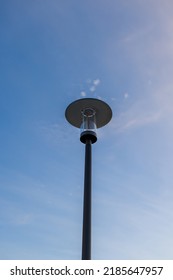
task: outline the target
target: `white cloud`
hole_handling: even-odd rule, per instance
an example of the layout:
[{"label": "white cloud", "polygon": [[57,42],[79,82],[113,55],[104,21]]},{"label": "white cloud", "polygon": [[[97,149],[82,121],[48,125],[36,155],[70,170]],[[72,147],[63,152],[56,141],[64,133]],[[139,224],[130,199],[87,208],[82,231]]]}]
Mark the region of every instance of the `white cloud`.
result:
[{"label": "white cloud", "polygon": [[89,91],[91,92],[95,92],[97,88],[97,87],[100,83],[101,82],[100,79],[96,79],[92,80],[93,79],[87,79],[86,83],[87,83],[89,87]]},{"label": "white cloud", "polygon": [[95,86],[91,86],[90,89],[91,92],[93,92],[97,89],[96,88]]},{"label": "white cloud", "polygon": [[90,86],[90,91],[93,92],[95,91],[97,87],[100,83],[100,79],[96,79],[94,80],[93,80],[91,88]]},{"label": "white cloud", "polygon": [[100,84],[100,79],[95,79],[94,81],[93,79],[93,83],[96,87],[97,86]]},{"label": "white cloud", "polygon": [[86,96],[86,92],[84,91],[83,91],[80,93],[82,97],[85,97]]},{"label": "white cloud", "polygon": [[124,97],[126,100],[129,96],[129,95],[126,91],[126,93],[124,93]]}]

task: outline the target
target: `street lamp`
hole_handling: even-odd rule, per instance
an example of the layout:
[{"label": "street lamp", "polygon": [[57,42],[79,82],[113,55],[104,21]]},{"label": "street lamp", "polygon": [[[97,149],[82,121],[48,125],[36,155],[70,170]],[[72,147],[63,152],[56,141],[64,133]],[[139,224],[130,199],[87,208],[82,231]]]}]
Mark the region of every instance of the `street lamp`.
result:
[{"label": "street lamp", "polygon": [[96,132],[97,128],[104,126],[111,120],[112,116],[112,111],[108,104],[107,104],[101,100],[93,98],[84,98],[75,101],[70,104],[67,108],[65,112],[65,116],[68,122],[72,125],[76,127],[81,129],[80,141],[85,144],[85,162],[84,185],[84,192],[83,215],[83,224],[82,247],[82,260],[91,260],[91,203],[92,189],[91,178],[92,166],[91,168],[92,160],[92,144],[97,141],[97,136]]}]

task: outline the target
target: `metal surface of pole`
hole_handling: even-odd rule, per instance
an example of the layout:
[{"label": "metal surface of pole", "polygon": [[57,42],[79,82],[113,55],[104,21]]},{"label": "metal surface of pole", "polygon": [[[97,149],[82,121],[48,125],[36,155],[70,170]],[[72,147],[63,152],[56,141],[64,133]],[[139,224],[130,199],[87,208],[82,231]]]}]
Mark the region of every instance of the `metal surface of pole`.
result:
[{"label": "metal surface of pole", "polygon": [[82,245],[82,260],[90,260],[91,258],[91,207],[92,187],[91,175],[92,171],[92,143],[90,139],[86,140],[85,149],[85,165],[84,184],[84,197],[83,216],[83,226]]},{"label": "metal surface of pole", "polygon": [[112,116],[112,111],[108,104],[101,100],[94,98],[83,98],[73,102],[67,107],[65,112],[65,116],[68,122],[75,127],[80,128],[81,132],[80,136],[80,140],[85,146],[85,157],[84,180],[84,186],[83,209],[83,219],[82,242],[82,260],[91,260],[91,221],[92,199],[92,144],[96,143],[97,139],[97,129],[102,127],[106,125],[111,120]]}]

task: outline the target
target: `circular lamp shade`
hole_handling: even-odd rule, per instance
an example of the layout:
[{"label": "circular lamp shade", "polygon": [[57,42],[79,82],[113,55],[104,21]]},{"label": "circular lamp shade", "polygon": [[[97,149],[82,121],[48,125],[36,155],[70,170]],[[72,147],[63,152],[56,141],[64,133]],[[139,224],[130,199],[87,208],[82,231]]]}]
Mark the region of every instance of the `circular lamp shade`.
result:
[{"label": "circular lamp shade", "polygon": [[96,127],[99,128],[104,126],[111,120],[112,116],[112,111],[109,105],[101,100],[93,98],[82,98],[71,103],[67,108],[65,112],[65,116],[68,122],[72,125],[78,128],[80,128],[82,123],[82,112],[86,110],[87,109],[92,109],[94,112],[95,110],[95,117]]}]

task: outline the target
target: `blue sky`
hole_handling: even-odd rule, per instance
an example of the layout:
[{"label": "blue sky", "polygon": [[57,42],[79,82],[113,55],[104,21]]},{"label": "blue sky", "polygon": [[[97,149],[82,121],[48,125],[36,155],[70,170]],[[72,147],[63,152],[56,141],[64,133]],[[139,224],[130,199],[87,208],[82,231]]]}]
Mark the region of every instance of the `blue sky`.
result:
[{"label": "blue sky", "polygon": [[81,259],[81,251],[84,145],[79,142],[79,131],[68,124],[63,113],[70,102],[83,97],[92,97],[101,99],[109,104],[113,111],[113,120],[105,127],[98,130],[98,142],[93,145],[93,204],[92,259],[173,259],[173,171],[173,121],[173,77],[173,4],[171,0],[103,0],[88,1],[74,0],[43,0],[17,1],[7,0],[0,3],[1,64],[0,73],[0,130],[0,259]]}]

